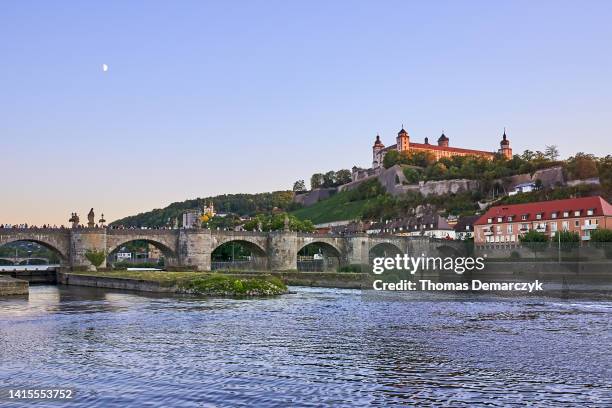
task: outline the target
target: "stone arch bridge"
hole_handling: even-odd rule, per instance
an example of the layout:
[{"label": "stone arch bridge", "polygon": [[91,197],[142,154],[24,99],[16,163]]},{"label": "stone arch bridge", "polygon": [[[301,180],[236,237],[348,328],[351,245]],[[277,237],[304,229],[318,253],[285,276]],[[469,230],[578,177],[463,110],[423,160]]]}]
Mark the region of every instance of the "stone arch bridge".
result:
[{"label": "stone arch bridge", "polygon": [[121,229],[99,228],[77,228],[73,229],[0,229],[0,246],[17,241],[31,241],[53,250],[58,254],[62,266],[69,268],[80,268],[92,266],[85,256],[89,250],[105,251],[107,255],[129,242],[138,240],[150,243],[160,249],[165,257],[167,267],[187,268],[206,271],[211,269],[211,257],[214,250],[225,243],[236,242],[248,247],[252,254],[261,260],[258,265],[267,270],[296,270],[299,250],[311,244],[316,244],[324,254],[338,258],[340,266],[355,264],[367,264],[372,256],[394,256],[398,253],[405,253],[415,256],[443,256],[460,255],[465,252],[465,245],[458,242],[434,240],[426,237],[370,236],[363,234],[347,236],[340,236],[279,231],[269,232],[245,232],[198,229]]}]

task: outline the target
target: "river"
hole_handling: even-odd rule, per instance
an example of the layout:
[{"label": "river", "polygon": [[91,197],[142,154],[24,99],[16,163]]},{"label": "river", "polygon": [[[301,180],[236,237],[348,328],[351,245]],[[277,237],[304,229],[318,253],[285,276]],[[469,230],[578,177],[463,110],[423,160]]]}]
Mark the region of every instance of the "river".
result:
[{"label": "river", "polygon": [[[178,406],[182,407],[245,406],[384,406],[437,405],[462,406],[526,404],[530,401],[546,406],[567,404],[597,406],[612,405],[612,303],[583,300],[563,300],[548,298],[504,298],[487,295],[471,298],[445,294],[420,293],[409,297],[391,293],[373,297],[363,296],[360,291],[294,287],[296,293],[275,298],[253,300],[170,298],[90,288],[55,286],[32,286],[29,298],[0,299],[0,387],[34,388],[39,387],[74,388],[76,398],[62,406],[83,407]],[[0,406],[33,406],[4,399]]]}]

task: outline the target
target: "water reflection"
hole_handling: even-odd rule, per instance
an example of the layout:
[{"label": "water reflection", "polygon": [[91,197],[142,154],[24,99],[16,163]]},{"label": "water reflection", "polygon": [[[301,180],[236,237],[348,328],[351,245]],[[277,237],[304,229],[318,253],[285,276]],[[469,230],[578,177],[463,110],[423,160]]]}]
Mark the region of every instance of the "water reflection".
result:
[{"label": "water reflection", "polygon": [[362,297],[360,291],[298,288],[296,294],[276,298],[255,300],[175,298],[141,295],[93,288],[33,286],[29,298],[0,299],[0,385],[26,386],[44,385],[77,387],[80,396],[71,406],[255,406],[337,406],[441,404],[470,406],[524,404],[531,400],[547,406],[566,403],[600,405],[611,403],[610,357],[612,305],[608,302],[568,301],[545,299],[466,298],[428,294],[409,299],[392,294],[372,299]]}]

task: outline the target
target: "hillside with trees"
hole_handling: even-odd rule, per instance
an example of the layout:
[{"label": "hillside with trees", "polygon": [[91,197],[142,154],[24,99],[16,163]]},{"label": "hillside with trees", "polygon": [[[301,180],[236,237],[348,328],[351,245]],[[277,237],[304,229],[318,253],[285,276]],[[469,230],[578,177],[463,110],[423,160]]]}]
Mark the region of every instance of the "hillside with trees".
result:
[{"label": "hillside with trees", "polygon": [[[127,217],[114,221],[109,225],[116,226],[120,225],[127,227],[160,227],[168,225],[170,221],[177,218],[180,223],[183,213],[189,210],[201,209],[206,205],[213,202],[216,212],[229,213],[239,216],[254,216],[261,213],[270,213],[274,209],[289,211],[297,207],[293,202],[294,193],[290,191],[276,191],[276,192],[252,194],[227,194],[211,197],[200,198],[188,200],[181,202],[175,202],[164,208],[150,211]],[[218,222],[223,223],[222,219]]]},{"label": "hillside with trees", "polygon": [[[597,157],[591,154],[579,153],[565,160],[558,160],[558,152],[555,146],[547,146],[543,152],[527,150],[509,160],[499,156],[491,160],[471,156],[444,158],[437,161],[425,153],[403,154],[392,150],[385,156],[384,167],[390,167],[399,163],[409,183],[427,181],[465,178],[479,181],[480,189],[476,191],[425,197],[415,191],[396,197],[387,194],[382,186],[375,180],[364,182],[355,190],[339,192],[327,199],[305,208],[293,202],[294,194],[306,190],[306,183],[302,180],[295,181],[292,191],[283,191],[255,194],[229,194],[177,202],[165,207],[114,221],[111,225],[159,227],[166,226],[174,219],[180,220],[183,213],[188,210],[200,209],[210,202],[214,203],[216,211],[231,214],[226,218],[215,217],[206,225],[210,228],[231,228],[240,223],[239,216],[260,217],[259,222],[264,225],[276,225],[280,221],[265,220],[273,213],[288,212],[301,221],[311,220],[314,224],[342,220],[367,219],[375,220],[395,218],[405,215],[409,209],[421,205],[435,205],[446,215],[472,215],[480,209],[478,203],[490,198],[492,191],[496,191],[496,182],[518,174],[533,174],[538,170],[560,166],[567,180],[579,180],[599,178],[600,185],[556,186],[545,188],[536,180],[537,191],[504,197],[497,203],[512,204],[600,194],[608,201],[612,201],[612,155]],[[333,188],[351,181],[350,170],[344,169],[313,174],[310,179],[311,188]],[[292,229],[307,231],[311,227],[293,222]]]},{"label": "hillside with trees", "polygon": [[538,170],[554,167],[561,167],[567,180],[581,180],[599,178],[600,185],[584,184],[573,186],[563,186],[557,185],[544,188],[540,180],[535,181],[536,191],[503,197],[497,204],[514,204],[595,195],[601,195],[610,202],[612,198],[612,156],[598,157],[580,152],[566,160],[558,160],[558,152],[555,146],[548,146],[544,152],[528,150],[508,160],[500,156],[490,160],[471,156],[444,158],[437,161],[425,153],[402,154],[396,151],[391,151],[385,156],[384,164],[386,168],[396,165],[402,166],[404,175],[410,184],[425,181],[455,179],[467,179],[479,181],[480,189],[467,192],[426,197],[417,192],[409,192],[396,197],[387,194],[377,180],[370,180],[360,185],[367,189],[379,190],[375,195],[361,195],[357,190],[340,192],[309,207],[296,210],[292,213],[297,217],[310,219],[315,223],[360,219],[367,220],[375,220],[397,218],[408,214],[411,209],[419,205],[432,205],[440,209],[443,215],[472,215],[480,210],[479,203],[491,198],[491,193],[498,190],[497,183],[517,174],[533,174]]}]

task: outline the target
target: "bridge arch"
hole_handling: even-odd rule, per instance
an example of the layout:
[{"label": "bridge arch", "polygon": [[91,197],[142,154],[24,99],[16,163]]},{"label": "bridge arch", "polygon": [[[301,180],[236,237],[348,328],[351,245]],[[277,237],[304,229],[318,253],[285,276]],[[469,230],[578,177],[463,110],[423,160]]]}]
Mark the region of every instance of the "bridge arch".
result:
[{"label": "bridge arch", "polygon": [[236,237],[223,240],[217,243],[211,250],[211,270],[247,270],[251,271],[264,270],[268,270],[268,258],[266,250],[258,243],[253,240],[246,239],[243,237]]},{"label": "bridge arch", "polygon": [[[0,242],[0,247],[11,244],[19,242],[30,242],[35,243],[51,251],[58,256],[59,260],[61,264],[65,264],[69,262],[69,258],[68,251],[69,249],[67,243],[64,249],[60,242],[57,243],[38,238],[29,237],[27,236],[17,235],[8,239],[2,239]],[[6,259],[11,259],[6,257],[2,257]]]},{"label": "bridge arch", "polygon": [[118,242],[113,244],[112,246],[108,247],[107,251],[109,254],[115,251],[129,243],[137,241],[145,242],[154,246],[158,248],[161,252],[170,256],[175,257],[176,253],[174,249],[169,247],[168,245],[155,239],[148,238],[144,238],[137,237],[139,238],[127,238]]},{"label": "bridge arch", "polygon": [[[112,264],[116,262],[122,262],[118,259],[115,259],[115,255],[120,249],[128,244],[138,242],[149,244],[158,249],[163,254],[163,265],[165,266],[177,264],[177,256],[176,251],[165,243],[153,238],[131,237],[126,237],[113,243],[107,248],[107,263]],[[149,255],[141,262],[154,263],[160,263],[159,259],[152,260]]]},{"label": "bridge arch", "polygon": [[342,264],[342,251],[332,243],[321,240],[315,240],[303,243],[302,246],[298,245],[297,258],[297,269],[301,271],[337,271]]},{"label": "bridge arch", "polygon": [[453,245],[447,244],[443,244],[441,245],[435,245],[435,249],[438,255],[438,256],[445,257],[449,257],[454,258],[458,257],[463,256],[462,251],[458,248],[457,248]]},{"label": "bridge arch", "polygon": [[369,258],[378,257],[393,257],[398,254],[404,254],[404,251],[398,246],[390,242],[379,242],[370,247],[369,252]]}]

